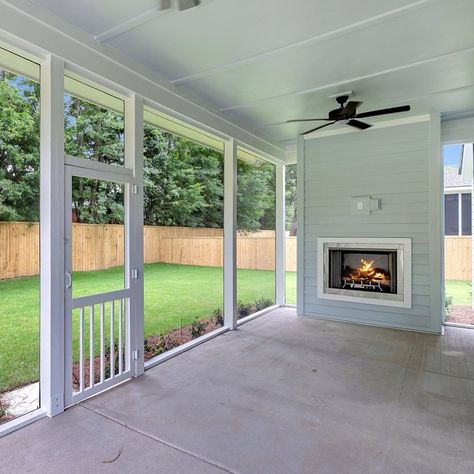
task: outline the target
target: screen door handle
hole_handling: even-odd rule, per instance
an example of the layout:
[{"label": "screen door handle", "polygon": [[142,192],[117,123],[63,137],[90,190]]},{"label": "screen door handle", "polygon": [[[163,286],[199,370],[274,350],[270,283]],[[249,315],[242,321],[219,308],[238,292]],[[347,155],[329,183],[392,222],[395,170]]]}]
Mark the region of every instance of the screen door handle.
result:
[{"label": "screen door handle", "polygon": [[71,288],[72,284],[72,278],[71,273],[67,272],[66,272],[66,287],[67,289]]}]

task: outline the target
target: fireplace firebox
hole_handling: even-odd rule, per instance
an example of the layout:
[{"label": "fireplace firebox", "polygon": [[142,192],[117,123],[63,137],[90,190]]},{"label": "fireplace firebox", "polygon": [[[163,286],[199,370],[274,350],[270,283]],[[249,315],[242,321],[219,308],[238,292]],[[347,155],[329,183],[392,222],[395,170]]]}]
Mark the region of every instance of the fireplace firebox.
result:
[{"label": "fireplace firebox", "polygon": [[329,287],[358,291],[377,292],[397,294],[397,252],[392,250],[386,251],[372,251],[355,249],[345,250],[333,249],[329,251]]},{"label": "fireplace firebox", "polygon": [[378,305],[404,307],[411,308],[411,255],[412,247],[410,238],[353,238],[338,237],[332,238],[320,237],[318,241],[317,268],[317,297],[323,299]]}]

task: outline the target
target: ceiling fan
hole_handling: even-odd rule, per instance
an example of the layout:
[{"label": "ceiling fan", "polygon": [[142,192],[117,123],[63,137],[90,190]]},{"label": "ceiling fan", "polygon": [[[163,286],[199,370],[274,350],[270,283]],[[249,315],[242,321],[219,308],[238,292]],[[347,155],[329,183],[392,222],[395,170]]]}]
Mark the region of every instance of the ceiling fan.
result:
[{"label": "ceiling fan", "polygon": [[[176,7],[178,11],[182,11],[187,10],[200,5],[201,4],[201,0],[175,0],[176,2]],[[161,10],[171,9],[172,0],[160,0],[158,9]]]},{"label": "ceiling fan", "polygon": [[329,111],[327,118],[295,119],[286,121],[286,123],[321,121],[327,121],[328,123],[317,127],[307,131],[301,135],[305,135],[334,124],[340,121],[345,121],[347,125],[363,130],[371,127],[372,125],[358,120],[356,119],[396,113],[410,111],[410,106],[408,105],[382,109],[359,113],[357,113],[357,109],[364,103],[360,101],[348,101],[349,97],[348,95],[342,95],[335,98],[340,107],[336,109]]}]

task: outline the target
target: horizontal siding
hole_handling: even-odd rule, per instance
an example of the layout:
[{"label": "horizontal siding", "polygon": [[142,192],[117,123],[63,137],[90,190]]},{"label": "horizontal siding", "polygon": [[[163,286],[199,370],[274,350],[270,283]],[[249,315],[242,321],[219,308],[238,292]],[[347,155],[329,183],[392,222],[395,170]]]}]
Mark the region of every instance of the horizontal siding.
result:
[{"label": "horizontal siding", "polygon": [[[340,320],[421,330],[430,330],[431,324],[432,287],[431,283],[430,216],[431,197],[430,186],[430,135],[429,122],[415,124],[305,141],[304,177],[304,279],[304,314]],[[412,308],[401,308],[317,299],[317,241],[319,237],[410,237],[412,241]],[[381,200],[381,209],[368,216],[351,216],[351,196],[371,196]]]}]

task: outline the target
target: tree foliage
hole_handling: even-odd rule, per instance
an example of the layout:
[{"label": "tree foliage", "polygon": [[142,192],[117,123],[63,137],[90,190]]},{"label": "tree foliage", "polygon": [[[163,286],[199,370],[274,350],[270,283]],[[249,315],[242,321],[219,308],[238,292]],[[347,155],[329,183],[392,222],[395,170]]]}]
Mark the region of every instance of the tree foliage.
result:
[{"label": "tree foliage", "polygon": [[0,220],[7,221],[39,221],[39,91],[37,86],[33,83],[6,72],[0,71]]},{"label": "tree foliage", "polygon": [[[221,153],[150,126],[146,125],[144,136],[144,223],[151,225],[206,227],[223,228],[223,158]],[[37,84],[12,74],[0,72],[0,220],[37,221],[39,217],[39,88]],[[124,165],[124,120],[122,115],[74,97],[65,96],[65,154],[119,166]],[[275,227],[275,170],[273,165],[263,162],[238,161],[237,223],[240,230],[250,232]],[[73,178],[72,196],[74,221],[88,223],[124,223],[124,188],[121,184],[84,178]]]},{"label": "tree foliage", "polygon": [[296,236],[297,232],[297,199],[296,192],[297,168],[296,164],[286,166],[286,177],[285,175],[286,183],[286,230],[288,230],[291,236]]}]

